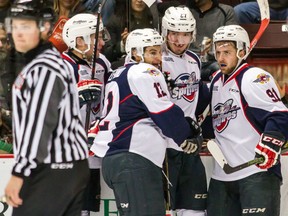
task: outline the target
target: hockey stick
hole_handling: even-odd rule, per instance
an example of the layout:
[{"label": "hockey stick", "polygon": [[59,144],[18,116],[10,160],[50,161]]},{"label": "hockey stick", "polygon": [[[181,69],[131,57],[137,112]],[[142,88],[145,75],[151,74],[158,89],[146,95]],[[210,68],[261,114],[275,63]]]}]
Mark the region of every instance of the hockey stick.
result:
[{"label": "hockey stick", "polygon": [[210,111],[210,103],[209,103],[201,115],[199,115],[197,120],[199,125],[200,126],[201,126],[203,122],[204,122]]},{"label": "hockey stick", "polygon": [[[95,35],[95,40],[93,52],[92,68],[91,72],[92,70],[91,78],[92,80],[95,79],[95,72],[96,68],[97,54],[98,45],[99,37],[99,30],[100,26],[101,12],[103,6],[105,5],[106,1],[107,0],[103,0],[103,1],[102,5],[101,2],[98,7],[97,15],[97,19]],[[90,126],[90,119],[91,107],[91,103],[88,103],[87,106],[86,111],[85,126],[85,130],[87,134]]]},{"label": "hockey stick", "polygon": [[[244,163],[237,166],[233,167],[228,163],[220,148],[216,142],[212,140],[209,140],[207,144],[207,146],[209,150],[213,157],[220,166],[224,171],[226,174],[230,174],[243,169],[252,165],[258,164],[263,162],[264,161],[264,157],[256,158],[247,162]],[[281,154],[288,152],[288,142],[282,146]]]},{"label": "hockey stick", "polygon": [[244,57],[243,60],[245,60],[248,56],[257,43],[260,38],[268,26],[270,21],[270,14],[268,0],[257,0],[258,5],[259,7],[261,18],[261,23],[258,31],[250,43],[250,46],[248,51]]}]

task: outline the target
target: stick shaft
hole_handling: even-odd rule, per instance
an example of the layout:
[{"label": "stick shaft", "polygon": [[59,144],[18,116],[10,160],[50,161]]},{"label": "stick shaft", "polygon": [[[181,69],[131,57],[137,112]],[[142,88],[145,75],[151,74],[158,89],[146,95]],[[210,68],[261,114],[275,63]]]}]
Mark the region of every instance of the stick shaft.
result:
[{"label": "stick shaft", "polygon": [[261,23],[258,31],[254,37],[251,41],[250,43],[250,47],[248,53],[247,52],[243,59],[245,60],[248,56],[257,43],[260,38],[263,34],[268,26],[270,21],[270,12],[269,7],[268,0],[257,0],[257,1],[259,8],[261,16]]},{"label": "stick shaft", "polygon": [[[264,157],[259,157],[261,158],[256,158],[245,163],[239,165],[235,167],[232,167],[228,164],[224,164],[223,171],[224,169],[225,173],[229,174],[243,169],[252,165],[259,164],[263,162],[264,161]],[[281,153],[282,154],[286,152],[288,152],[288,142],[286,143],[282,146]]]}]

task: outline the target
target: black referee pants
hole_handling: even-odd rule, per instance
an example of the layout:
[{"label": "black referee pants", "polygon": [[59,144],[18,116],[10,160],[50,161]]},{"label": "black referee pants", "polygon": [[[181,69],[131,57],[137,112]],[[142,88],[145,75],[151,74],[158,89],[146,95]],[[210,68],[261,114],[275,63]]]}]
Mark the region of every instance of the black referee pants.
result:
[{"label": "black referee pants", "polygon": [[17,208],[13,209],[12,216],[80,216],[83,203],[83,196],[89,177],[89,169],[87,160],[67,163],[59,163],[40,165],[34,170],[29,178],[25,178],[22,188],[20,192],[20,196],[23,200],[23,204]]}]

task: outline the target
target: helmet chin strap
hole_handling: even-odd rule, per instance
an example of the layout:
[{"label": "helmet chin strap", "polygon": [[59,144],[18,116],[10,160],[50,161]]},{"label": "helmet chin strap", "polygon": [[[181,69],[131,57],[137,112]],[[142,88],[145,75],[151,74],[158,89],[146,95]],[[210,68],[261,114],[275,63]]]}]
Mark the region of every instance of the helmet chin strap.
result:
[{"label": "helmet chin strap", "polygon": [[236,55],[238,59],[238,60],[237,64],[234,69],[229,75],[233,74],[238,68],[244,59],[244,57],[241,58],[239,55],[239,52],[242,51],[238,49]]}]

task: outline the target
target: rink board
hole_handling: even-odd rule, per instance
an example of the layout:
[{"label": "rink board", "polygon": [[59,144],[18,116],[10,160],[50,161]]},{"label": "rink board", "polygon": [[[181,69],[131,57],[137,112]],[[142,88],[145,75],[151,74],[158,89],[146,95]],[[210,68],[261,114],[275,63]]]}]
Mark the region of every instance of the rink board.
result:
[{"label": "rink board", "polygon": [[[113,194],[113,193],[107,186],[101,178],[102,201],[101,202],[100,212],[90,215],[93,216],[116,216],[118,215]],[[14,162],[13,155],[0,155],[0,196],[4,195],[4,189],[6,184],[10,177],[11,168]],[[281,196],[282,194],[281,201],[282,205],[281,206],[281,216],[287,216],[288,208],[288,204],[287,206],[288,200],[288,155],[284,155],[281,160],[282,162],[282,170],[284,181],[283,179],[283,184],[281,188]],[[208,155],[202,155],[201,158],[205,166],[208,180],[211,176],[212,171],[213,163],[212,157]],[[0,215],[11,216],[12,209],[5,204],[0,202]]]}]

